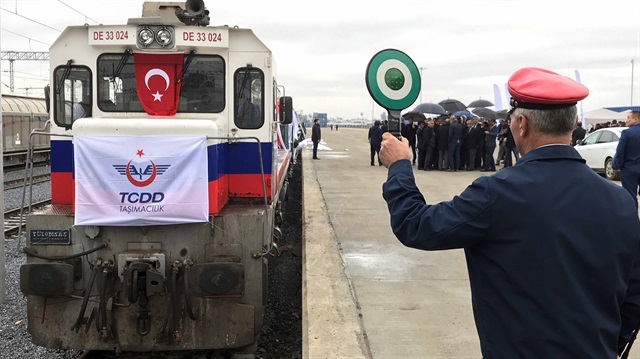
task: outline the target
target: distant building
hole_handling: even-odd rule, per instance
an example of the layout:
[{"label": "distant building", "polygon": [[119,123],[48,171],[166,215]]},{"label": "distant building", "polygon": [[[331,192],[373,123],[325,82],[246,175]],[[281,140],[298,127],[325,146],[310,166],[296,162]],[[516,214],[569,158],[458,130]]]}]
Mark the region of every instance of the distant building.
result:
[{"label": "distant building", "polygon": [[316,119],[316,118],[319,119],[320,125],[322,127],[327,127],[328,123],[327,113],[318,113],[314,112],[313,115],[312,121]]}]

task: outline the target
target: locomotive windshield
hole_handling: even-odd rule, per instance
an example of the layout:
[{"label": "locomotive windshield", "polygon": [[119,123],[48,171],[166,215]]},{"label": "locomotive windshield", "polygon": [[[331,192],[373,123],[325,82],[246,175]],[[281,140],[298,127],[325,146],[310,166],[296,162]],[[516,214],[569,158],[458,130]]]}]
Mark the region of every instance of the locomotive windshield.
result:
[{"label": "locomotive windshield", "polygon": [[[185,56],[185,63],[190,60],[183,77],[178,108],[178,112],[205,113],[217,113],[223,111],[225,106],[225,82],[224,61],[220,56],[204,55],[194,55],[190,58]],[[121,53],[114,54],[103,54],[98,59],[97,65],[98,91],[97,96],[99,100],[97,105],[103,112],[144,112],[137,95],[133,56],[125,56]]]},{"label": "locomotive windshield", "polygon": [[69,64],[65,66],[59,66],[54,70],[55,85],[54,89],[55,93],[54,111],[56,123],[62,126],[68,126],[78,118],[91,116],[91,101],[92,88],[91,73],[90,69],[84,66],[73,66]]},{"label": "locomotive windshield", "polygon": [[248,67],[238,69],[235,74],[234,79],[235,107],[235,117],[234,122],[237,127],[243,129],[256,129],[261,127],[264,122],[264,103],[263,99],[264,87],[264,73],[259,69]]}]

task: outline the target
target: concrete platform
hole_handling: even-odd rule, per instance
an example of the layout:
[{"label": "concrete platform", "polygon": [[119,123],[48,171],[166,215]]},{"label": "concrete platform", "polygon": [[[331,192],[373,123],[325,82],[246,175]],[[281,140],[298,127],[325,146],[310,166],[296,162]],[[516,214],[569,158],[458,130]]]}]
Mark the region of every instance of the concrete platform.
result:
[{"label": "concrete platform", "polygon": [[[332,358],[419,359],[481,358],[479,343],[472,314],[468,275],[462,250],[427,252],[405,248],[394,236],[389,226],[389,214],[381,193],[388,172],[384,167],[370,166],[367,130],[342,128],[338,131],[322,128],[322,138],[331,151],[319,151],[320,160],[311,160],[311,150],[303,150],[304,208],[303,316],[303,357],[309,359]],[[428,172],[416,170],[416,180],[427,201],[432,203],[452,199],[484,172]],[[640,357],[640,345],[636,344],[631,357]]]}]

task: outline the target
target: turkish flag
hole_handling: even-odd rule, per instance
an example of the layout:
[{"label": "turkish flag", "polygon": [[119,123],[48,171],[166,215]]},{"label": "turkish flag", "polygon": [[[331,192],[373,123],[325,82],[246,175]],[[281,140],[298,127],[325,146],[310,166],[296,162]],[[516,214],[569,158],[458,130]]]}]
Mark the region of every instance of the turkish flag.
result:
[{"label": "turkish flag", "polygon": [[134,53],[134,69],[136,80],[136,87],[138,98],[145,112],[150,115],[163,116],[173,116],[177,111],[177,107],[179,102],[181,81],[178,81],[182,71],[184,56],[182,53],[178,54],[164,54]]}]

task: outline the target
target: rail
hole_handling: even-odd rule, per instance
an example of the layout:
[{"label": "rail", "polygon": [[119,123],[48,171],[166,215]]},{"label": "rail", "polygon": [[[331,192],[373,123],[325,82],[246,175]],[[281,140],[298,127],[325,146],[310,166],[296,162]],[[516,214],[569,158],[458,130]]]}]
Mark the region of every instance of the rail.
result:
[{"label": "rail", "polygon": [[[4,230],[5,238],[19,232],[21,233],[21,229],[24,227],[24,223],[22,220],[22,216],[25,208],[18,208],[4,212]],[[51,203],[50,199],[46,200],[29,204],[28,212],[32,212],[45,206]]]},{"label": "rail", "polygon": [[[8,180],[4,181],[4,191],[8,190],[23,187],[25,179],[21,178],[22,179]],[[33,177],[33,184],[45,182],[50,181],[50,173],[46,173],[46,174],[37,175]]]},{"label": "rail", "polygon": [[[3,152],[3,168],[5,172],[20,170],[24,168],[26,164],[26,158],[28,154],[28,151],[18,151],[14,152]],[[50,148],[41,148],[43,149],[34,150],[33,154],[38,156],[34,159],[34,166],[44,166],[49,164],[50,160]]]}]

